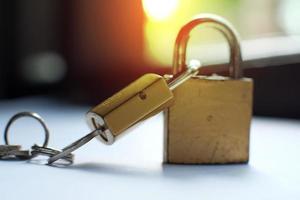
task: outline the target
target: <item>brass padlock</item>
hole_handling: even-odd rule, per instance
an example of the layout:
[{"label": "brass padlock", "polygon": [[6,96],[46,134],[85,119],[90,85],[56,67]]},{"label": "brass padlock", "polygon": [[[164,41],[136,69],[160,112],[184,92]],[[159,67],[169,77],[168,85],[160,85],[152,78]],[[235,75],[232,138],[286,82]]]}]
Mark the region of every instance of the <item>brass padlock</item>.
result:
[{"label": "brass padlock", "polygon": [[206,77],[204,76],[195,76],[185,82],[174,90],[174,103],[165,112],[165,127],[164,160],[167,163],[196,164],[233,163],[247,162],[249,158],[249,136],[252,113],[253,82],[252,79],[242,77],[242,71],[241,66],[242,62],[239,39],[235,30],[229,22],[217,16],[211,15],[202,15],[186,24],[180,31],[177,37],[174,51],[173,72],[175,74],[183,70],[186,60],[186,48],[190,31],[198,25],[207,25],[218,30],[224,35],[228,42],[230,47],[230,58],[229,69],[230,77],[226,77],[214,75]]}]

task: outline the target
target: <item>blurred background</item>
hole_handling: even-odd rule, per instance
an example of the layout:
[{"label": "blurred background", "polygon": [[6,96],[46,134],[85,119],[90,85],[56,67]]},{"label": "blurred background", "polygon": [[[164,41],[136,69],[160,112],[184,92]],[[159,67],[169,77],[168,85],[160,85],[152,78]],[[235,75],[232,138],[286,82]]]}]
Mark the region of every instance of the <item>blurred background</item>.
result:
[{"label": "blurred background", "polygon": [[[242,41],[244,75],[255,79],[254,113],[258,115],[300,118],[300,0],[162,0],[112,0],[108,1],[92,0],[88,1],[72,0],[38,0],[15,1],[3,0],[0,3],[0,56],[0,99],[10,99],[34,95],[52,95],[66,101],[93,105],[100,102],[146,72],[153,72],[161,74],[170,73],[172,60],[174,42],[179,29],[193,17],[201,13],[213,13],[223,16],[232,23],[240,34]],[[204,75],[215,71],[226,74],[224,64],[228,62],[228,48],[222,36],[213,30],[197,30],[193,31],[188,48],[188,59],[200,59],[203,64],[208,66],[201,71]]]}]

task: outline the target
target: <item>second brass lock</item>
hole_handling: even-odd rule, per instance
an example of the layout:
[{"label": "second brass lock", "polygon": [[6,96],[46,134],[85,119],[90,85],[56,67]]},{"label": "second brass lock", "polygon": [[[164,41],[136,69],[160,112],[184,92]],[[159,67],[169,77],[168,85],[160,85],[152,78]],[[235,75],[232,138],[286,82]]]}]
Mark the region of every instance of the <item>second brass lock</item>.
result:
[{"label": "second brass lock", "polygon": [[200,66],[200,63],[191,66],[185,71],[176,76],[167,83],[165,79],[161,76],[156,74],[146,74],[133,82],[129,85],[92,109],[86,115],[88,124],[91,129],[99,129],[99,136],[97,137],[102,142],[106,144],[111,144],[123,135],[123,132],[140,121],[145,119],[163,110],[171,105],[174,96],[171,90],[175,88],[183,82],[193,76],[197,74]]}]

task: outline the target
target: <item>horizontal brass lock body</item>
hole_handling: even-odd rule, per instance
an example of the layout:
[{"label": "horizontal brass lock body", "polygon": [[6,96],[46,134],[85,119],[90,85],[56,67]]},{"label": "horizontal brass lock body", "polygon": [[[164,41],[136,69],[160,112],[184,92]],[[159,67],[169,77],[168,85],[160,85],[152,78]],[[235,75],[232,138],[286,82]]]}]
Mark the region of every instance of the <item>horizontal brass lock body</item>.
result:
[{"label": "horizontal brass lock body", "polygon": [[124,131],[145,117],[159,107],[164,107],[170,104],[171,100],[173,99],[173,95],[163,77],[155,74],[146,74],[135,81],[114,95],[90,110],[87,114],[87,122],[91,129],[102,128],[102,132],[99,136],[100,141],[106,144],[112,144],[115,140],[121,136]]},{"label": "horizontal brass lock body", "polygon": [[155,74],[146,74],[136,80],[114,95],[90,110],[86,116],[88,124],[92,130],[99,129],[99,134],[98,139],[105,144],[111,145],[124,134],[126,130],[137,123],[150,117],[162,111],[172,104],[174,96],[171,90],[172,90],[197,73],[200,66],[200,62],[191,66],[186,70],[181,73],[179,73],[167,82],[166,79],[159,75]]},{"label": "horizontal brass lock body", "polygon": [[208,77],[202,76],[195,76],[183,83],[174,90],[174,102],[164,113],[164,122],[165,126],[164,135],[164,160],[166,163],[189,164],[210,164],[239,163],[248,162],[249,158],[249,137],[252,114],[253,83],[252,79],[242,77],[241,63],[242,63],[239,40],[237,34],[231,24],[219,17],[214,15],[202,15],[187,24],[182,28],[177,36],[174,53],[173,73],[175,74],[184,69],[185,65],[186,48],[190,31],[194,28],[199,25],[211,27],[217,29],[224,35],[228,42],[230,47],[230,60],[229,67],[230,77],[224,77],[213,75]]}]

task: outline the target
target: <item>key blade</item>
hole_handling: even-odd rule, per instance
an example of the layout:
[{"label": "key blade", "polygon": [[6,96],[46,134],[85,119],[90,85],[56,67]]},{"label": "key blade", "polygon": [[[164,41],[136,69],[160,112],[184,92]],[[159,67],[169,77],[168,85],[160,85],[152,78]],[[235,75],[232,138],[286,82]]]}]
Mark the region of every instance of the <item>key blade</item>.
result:
[{"label": "key blade", "polygon": [[48,165],[52,165],[54,162],[67,156],[77,149],[84,145],[99,135],[99,130],[96,129],[90,133],[69,145],[64,148],[63,149],[61,152],[56,154],[48,159]]},{"label": "key blade", "polygon": [[[38,145],[34,145],[31,147],[31,151],[32,157],[43,156],[51,157],[56,155],[62,152],[60,151],[52,148],[39,146]],[[65,162],[59,164],[61,167],[61,165],[65,166],[70,165],[72,164],[74,159],[74,155],[70,153],[65,156],[60,158],[60,159]]]},{"label": "key blade", "polygon": [[190,62],[187,68],[188,69],[177,75],[173,76],[168,85],[171,90],[173,90],[181,84],[190,78],[198,74],[199,70],[201,66],[201,64],[198,60],[198,62],[193,61],[191,62]]},{"label": "key blade", "polygon": [[0,157],[6,156],[10,154],[10,152],[12,152],[17,151],[21,149],[21,146],[19,145],[0,145]]}]

